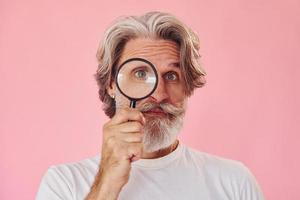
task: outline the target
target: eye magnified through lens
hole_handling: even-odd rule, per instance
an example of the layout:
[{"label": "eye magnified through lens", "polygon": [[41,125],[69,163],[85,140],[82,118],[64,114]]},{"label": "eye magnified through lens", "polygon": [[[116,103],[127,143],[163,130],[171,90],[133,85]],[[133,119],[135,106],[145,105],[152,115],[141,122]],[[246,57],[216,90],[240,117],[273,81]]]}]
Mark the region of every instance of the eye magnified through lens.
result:
[{"label": "eye magnified through lens", "polygon": [[157,72],[154,66],[150,61],[140,58],[131,58],[122,63],[119,68],[116,75],[116,81],[117,87],[122,94],[130,100],[130,107],[135,108],[136,101],[146,98],[152,94],[155,90],[157,86],[158,81],[158,77]]}]

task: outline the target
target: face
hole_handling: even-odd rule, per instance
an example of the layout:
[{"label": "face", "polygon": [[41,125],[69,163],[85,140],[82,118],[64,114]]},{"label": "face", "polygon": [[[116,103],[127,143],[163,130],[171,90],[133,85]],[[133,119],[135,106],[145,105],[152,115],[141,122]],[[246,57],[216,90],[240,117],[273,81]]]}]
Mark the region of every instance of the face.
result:
[{"label": "face", "polygon": [[[138,101],[136,106],[144,115],[146,119],[146,123],[144,129],[144,151],[149,152],[153,152],[168,147],[175,141],[182,126],[184,113],[185,113],[186,102],[185,87],[182,74],[179,65],[179,51],[176,43],[168,40],[162,40],[144,39],[140,38],[127,42],[124,48],[120,59],[119,64],[133,57],[143,58],[153,63],[157,70],[158,74],[158,84],[156,89],[153,94],[145,99]],[[116,87],[116,83],[113,83],[111,88],[107,88],[110,94],[115,94],[116,107],[129,106],[129,100],[121,94]]]}]

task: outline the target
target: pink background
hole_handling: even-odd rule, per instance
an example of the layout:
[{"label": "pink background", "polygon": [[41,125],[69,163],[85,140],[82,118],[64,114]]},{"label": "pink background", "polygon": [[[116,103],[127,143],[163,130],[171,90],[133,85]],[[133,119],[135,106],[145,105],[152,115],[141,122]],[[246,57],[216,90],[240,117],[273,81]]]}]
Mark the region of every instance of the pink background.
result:
[{"label": "pink background", "polygon": [[139,14],[152,10],[167,11],[173,13],[190,26],[200,35],[202,62],[208,74],[206,87],[197,90],[190,100],[184,128],[180,137],[183,142],[197,149],[244,162],[256,176],[268,200],[299,200],[300,168],[299,144],[300,60],[300,0],[263,0],[183,1],[126,1],[77,1],[29,0],[25,1],[1,0],[0,5],[0,131],[0,199],[34,199],[41,177],[49,165],[79,160],[99,153],[101,142],[101,127],[107,119],[101,110],[101,105],[97,95],[97,87],[92,75],[96,69],[95,53],[104,30],[118,15]]}]

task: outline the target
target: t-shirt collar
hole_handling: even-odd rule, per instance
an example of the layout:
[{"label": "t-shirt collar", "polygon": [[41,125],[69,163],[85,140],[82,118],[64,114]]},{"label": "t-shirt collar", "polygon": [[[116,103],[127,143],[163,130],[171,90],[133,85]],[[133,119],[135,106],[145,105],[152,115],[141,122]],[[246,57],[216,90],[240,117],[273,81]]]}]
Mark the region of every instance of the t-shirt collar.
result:
[{"label": "t-shirt collar", "polygon": [[180,141],[179,142],[176,149],[170,153],[162,157],[151,159],[140,159],[132,163],[132,167],[147,168],[160,168],[164,167],[169,164],[176,159],[179,158],[183,150],[183,143],[182,145]]}]

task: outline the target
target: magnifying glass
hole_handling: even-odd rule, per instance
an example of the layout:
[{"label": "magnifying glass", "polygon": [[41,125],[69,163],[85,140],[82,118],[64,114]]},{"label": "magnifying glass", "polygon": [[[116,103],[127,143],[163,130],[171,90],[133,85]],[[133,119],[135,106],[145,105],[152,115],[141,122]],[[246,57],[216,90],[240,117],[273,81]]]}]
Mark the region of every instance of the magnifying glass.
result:
[{"label": "magnifying glass", "polygon": [[119,91],[126,97],[130,100],[130,107],[135,109],[136,105],[136,101],[144,99],[150,96],[154,92],[157,87],[158,81],[158,76],[157,71],[154,66],[151,62],[145,59],[141,58],[132,58],[123,62],[120,66],[117,72],[116,77],[116,84]]}]

